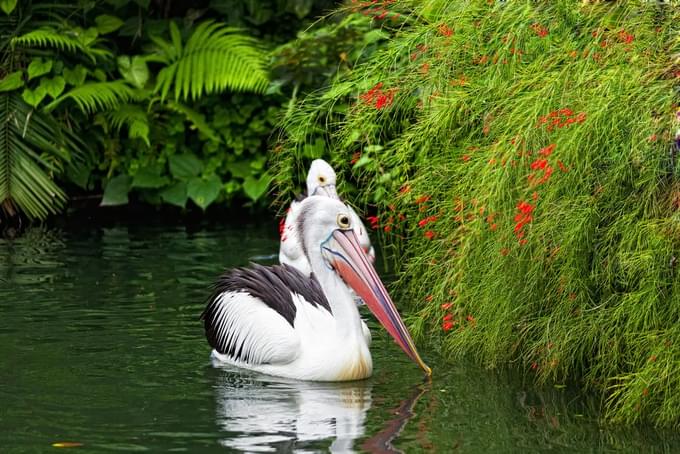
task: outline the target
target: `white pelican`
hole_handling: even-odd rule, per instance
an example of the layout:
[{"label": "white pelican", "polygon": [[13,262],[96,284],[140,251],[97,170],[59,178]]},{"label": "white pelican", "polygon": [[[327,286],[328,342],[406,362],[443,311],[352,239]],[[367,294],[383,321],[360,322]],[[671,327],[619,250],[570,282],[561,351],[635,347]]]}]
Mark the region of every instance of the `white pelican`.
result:
[{"label": "white pelican", "polygon": [[421,359],[409,334],[387,292],[357,239],[348,207],[337,200],[320,196],[309,196],[300,203],[297,225],[303,251],[313,273],[309,276],[286,264],[267,267],[257,265],[228,271],[220,277],[202,317],[207,339],[213,348],[212,357],[220,361],[271,375],[314,381],[341,381],[368,378],[372,373],[372,359],[369,351],[370,335],[355,305],[350,289],[355,291],[408,356],[430,374],[430,369]]},{"label": "white pelican", "polygon": [[[279,262],[296,268],[306,275],[311,273],[310,263],[305,256],[299,235],[297,218],[299,214],[300,203],[304,197],[292,202],[286,216],[285,221],[281,229],[281,239],[279,257]],[[311,165],[306,180],[307,192],[308,196],[318,195],[340,200],[336,190],[336,174],[330,165],[322,159],[315,159]],[[371,262],[375,262],[375,251],[371,244],[368,232],[358,215],[352,208],[347,207],[353,226],[361,247],[367,252]]]}]

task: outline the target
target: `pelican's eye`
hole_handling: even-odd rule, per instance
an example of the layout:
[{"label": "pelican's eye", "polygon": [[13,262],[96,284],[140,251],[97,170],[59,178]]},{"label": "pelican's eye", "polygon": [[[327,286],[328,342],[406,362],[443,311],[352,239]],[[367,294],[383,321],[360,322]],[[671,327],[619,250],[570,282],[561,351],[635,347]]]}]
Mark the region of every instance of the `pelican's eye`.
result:
[{"label": "pelican's eye", "polygon": [[322,185],[326,182],[326,178],[324,176],[320,175],[318,178],[319,183]]},{"label": "pelican's eye", "polygon": [[345,229],[351,228],[350,227],[350,219],[348,215],[346,214],[342,214],[342,213],[337,215],[337,224],[340,228]]}]

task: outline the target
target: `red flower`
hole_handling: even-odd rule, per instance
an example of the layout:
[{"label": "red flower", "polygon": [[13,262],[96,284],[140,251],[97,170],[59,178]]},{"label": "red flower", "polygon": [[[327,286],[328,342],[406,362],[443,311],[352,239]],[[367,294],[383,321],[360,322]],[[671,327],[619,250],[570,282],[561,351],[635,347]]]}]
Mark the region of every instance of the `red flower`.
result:
[{"label": "red flower", "polygon": [[545,157],[550,156],[556,147],[556,144],[553,143],[545,147],[538,151],[538,154]]},{"label": "red flower", "polygon": [[449,26],[445,24],[441,24],[438,29],[440,34],[446,37],[450,37],[454,32],[453,31]]},{"label": "red flower", "polygon": [[400,193],[405,194],[409,192],[410,192],[411,189],[410,185],[406,184],[405,183],[399,190]]},{"label": "red flower", "polygon": [[430,240],[432,240],[436,235],[434,231],[429,230],[425,232],[424,231],[424,236]]},{"label": "red flower", "polygon": [[443,331],[447,332],[451,330],[454,326],[454,323],[450,321],[446,321],[442,323],[442,327]]},{"label": "red flower", "polygon": [[426,74],[428,73],[430,68],[430,64],[428,62],[424,62],[426,63],[423,63],[420,69],[420,70],[422,74]]},{"label": "red flower", "polygon": [[466,154],[461,157],[461,159],[465,162],[469,161],[471,158],[470,156]]},{"label": "red flower", "polygon": [[437,220],[437,216],[433,215],[434,216],[429,216],[419,221],[418,224],[419,227],[422,228],[428,224]]},{"label": "red flower", "polygon": [[354,164],[359,160],[361,156],[361,152],[359,150],[352,155],[351,161],[350,159],[350,164]]},{"label": "red flower", "polygon": [[538,159],[536,160],[530,164],[531,169],[534,170],[541,169],[545,169],[548,163],[549,162],[545,159]]},{"label": "red flower", "polygon": [[618,36],[621,42],[628,44],[632,43],[634,39],[634,35],[631,34],[622,29],[618,34]]},{"label": "red flower", "polygon": [[416,199],[415,202],[417,204],[421,204],[426,202],[430,200],[430,196],[429,195],[425,195]]},{"label": "red flower", "polygon": [[393,228],[389,225],[388,225],[383,228],[384,232],[389,233],[392,229]]},{"label": "red flower", "polygon": [[561,171],[566,173],[567,171],[568,173],[568,168],[560,161],[558,159],[557,163]]},{"label": "red flower", "polygon": [[431,302],[433,299],[433,295],[430,294],[425,297],[425,301],[427,302]]},{"label": "red flower", "polygon": [[453,316],[453,315],[449,313],[449,314],[444,315],[443,318],[444,321],[451,321],[451,320]]},{"label": "red flower", "polygon": [[379,223],[379,217],[377,216],[368,216],[366,219],[369,221],[371,228],[375,230],[378,227]]},{"label": "red flower", "polygon": [[441,305],[441,309],[444,310],[448,310],[452,307],[453,303],[449,302],[448,303],[444,303]]},{"label": "red flower", "polygon": [[469,313],[466,318],[468,322],[474,323],[476,322],[475,318],[471,315]]}]

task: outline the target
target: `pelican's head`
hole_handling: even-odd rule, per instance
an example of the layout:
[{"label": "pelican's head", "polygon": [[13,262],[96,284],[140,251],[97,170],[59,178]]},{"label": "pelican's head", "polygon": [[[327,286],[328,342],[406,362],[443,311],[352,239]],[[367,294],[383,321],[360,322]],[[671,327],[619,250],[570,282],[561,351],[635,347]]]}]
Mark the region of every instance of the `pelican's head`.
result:
[{"label": "pelican's head", "polygon": [[[414,343],[398,312],[365,251],[361,247],[353,226],[354,222],[349,208],[341,201],[319,196],[309,196],[302,203],[298,226],[306,254],[312,264],[312,271],[318,274],[325,273],[334,273],[365,302],[367,306],[407,355],[421,367],[428,375],[432,372],[419,356]],[[323,264],[315,268],[314,264],[318,260],[312,260],[312,254],[317,258],[319,254]]]},{"label": "pelican's head", "polygon": [[336,189],[336,174],[332,167],[325,161],[321,159],[317,159],[312,162],[306,179],[307,189],[308,196],[319,195],[329,197],[333,199],[339,199]]}]

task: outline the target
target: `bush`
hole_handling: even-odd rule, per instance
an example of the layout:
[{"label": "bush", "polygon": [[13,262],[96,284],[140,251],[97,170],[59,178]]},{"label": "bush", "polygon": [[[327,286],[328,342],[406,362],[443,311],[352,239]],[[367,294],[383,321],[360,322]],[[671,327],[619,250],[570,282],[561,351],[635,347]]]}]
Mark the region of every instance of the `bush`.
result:
[{"label": "bush", "polygon": [[[585,388],[598,390],[606,396],[606,417],[627,423],[647,420],[659,425],[680,425],[680,294],[677,261],[680,251],[680,186],[672,135],[676,122],[680,41],[677,34],[680,12],[667,4],[637,1],[596,4],[568,1],[544,2],[384,2],[353,2],[354,12],[385,21],[395,34],[388,47],[334,83],[329,90],[304,100],[286,123],[282,152],[274,156],[279,191],[286,199],[292,186],[289,174],[306,166],[305,148],[321,139],[342,180],[358,185],[357,201],[377,212],[371,219],[400,268],[397,290],[416,315],[409,320],[416,334],[438,344],[454,358],[471,354],[490,368],[512,362],[541,382],[578,379]],[[333,108],[349,99],[351,103],[346,111]]]}]

